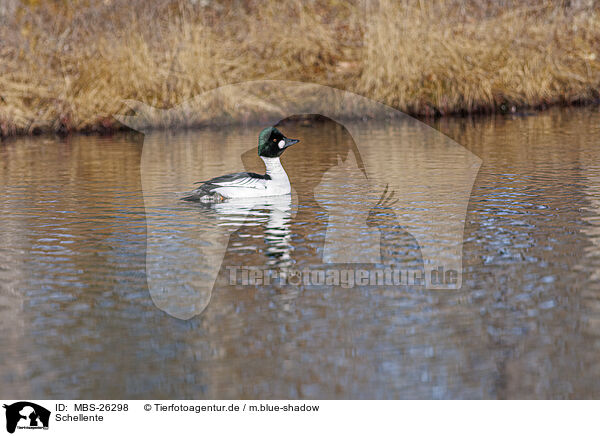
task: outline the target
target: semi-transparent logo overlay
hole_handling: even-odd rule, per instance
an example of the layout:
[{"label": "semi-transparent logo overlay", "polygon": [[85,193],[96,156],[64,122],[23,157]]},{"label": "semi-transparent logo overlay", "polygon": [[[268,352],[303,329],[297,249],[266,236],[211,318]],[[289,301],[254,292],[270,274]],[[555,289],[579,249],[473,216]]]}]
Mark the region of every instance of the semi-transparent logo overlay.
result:
[{"label": "semi-transparent logo overlay", "polygon": [[[456,290],[462,287],[462,242],[468,202],[481,160],[459,144],[427,125],[401,112],[353,93],[315,84],[284,81],[255,81],[225,86],[205,93],[179,106],[166,110],[131,101],[125,102],[136,114],[117,116],[118,121],[145,134],[141,162],[141,176],[147,227],[146,272],[149,291],[155,305],[175,318],[188,319],[201,313],[209,305],[213,291],[220,286],[336,286],[347,289],[359,286],[420,286],[427,289]],[[295,152],[306,164],[300,175],[283,154],[281,162],[290,176],[292,195],[231,200],[207,206],[181,201],[182,196],[194,188],[196,182],[239,171],[255,171],[249,158],[256,160],[257,135],[262,128],[277,125],[287,135],[285,120],[299,120],[310,113],[339,126],[339,131],[350,139],[333,147],[327,143],[318,143],[317,127],[304,129],[299,147],[307,153]],[[304,265],[296,259],[297,247],[304,242],[295,240],[293,226],[308,202],[324,211],[327,224],[322,246],[316,251],[319,261]],[[256,262],[256,256],[248,256],[249,262],[226,263],[226,252],[237,248],[230,243],[230,235],[251,227],[264,241],[264,262]]]}]

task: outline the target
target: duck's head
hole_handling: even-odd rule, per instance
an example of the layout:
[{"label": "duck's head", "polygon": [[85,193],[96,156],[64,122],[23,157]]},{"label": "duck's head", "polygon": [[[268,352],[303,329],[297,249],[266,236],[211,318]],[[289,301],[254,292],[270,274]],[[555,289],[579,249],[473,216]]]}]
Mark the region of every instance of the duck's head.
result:
[{"label": "duck's head", "polygon": [[288,147],[300,141],[299,140],[287,138],[275,127],[269,127],[262,130],[259,135],[258,152],[259,156],[269,158],[279,157]]}]

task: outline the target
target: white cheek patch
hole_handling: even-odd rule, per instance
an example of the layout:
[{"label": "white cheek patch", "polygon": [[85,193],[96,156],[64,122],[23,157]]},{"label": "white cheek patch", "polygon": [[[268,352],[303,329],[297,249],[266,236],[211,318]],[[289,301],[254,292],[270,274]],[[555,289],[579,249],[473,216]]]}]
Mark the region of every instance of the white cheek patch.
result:
[{"label": "white cheek patch", "polygon": [[278,144],[279,148],[281,149],[285,146],[285,142],[284,140],[280,140]]}]

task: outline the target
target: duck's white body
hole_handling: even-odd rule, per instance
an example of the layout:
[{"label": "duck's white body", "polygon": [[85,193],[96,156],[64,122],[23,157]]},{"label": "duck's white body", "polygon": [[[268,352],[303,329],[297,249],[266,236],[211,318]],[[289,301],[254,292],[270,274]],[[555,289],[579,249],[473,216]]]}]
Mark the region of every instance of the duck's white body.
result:
[{"label": "duck's white body", "polygon": [[193,198],[187,197],[190,199],[195,199],[204,202],[210,202],[219,201],[224,199],[251,198],[286,195],[291,193],[291,186],[287,175],[280,161],[280,157],[269,158],[261,156],[266,168],[266,174],[262,175],[251,173],[237,173],[219,177],[206,181],[203,185],[193,192]]},{"label": "duck's white body", "polygon": [[269,158],[261,157],[265,164],[266,168],[266,178],[253,177],[249,175],[245,177],[237,178],[230,181],[217,182],[213,184],[220,186],[214,189],[214,191],[227,199],[242,198],[248,198],[272,196],[285,195],[291,193],[291,188],[289,179],[280,161],[280,158]]}]

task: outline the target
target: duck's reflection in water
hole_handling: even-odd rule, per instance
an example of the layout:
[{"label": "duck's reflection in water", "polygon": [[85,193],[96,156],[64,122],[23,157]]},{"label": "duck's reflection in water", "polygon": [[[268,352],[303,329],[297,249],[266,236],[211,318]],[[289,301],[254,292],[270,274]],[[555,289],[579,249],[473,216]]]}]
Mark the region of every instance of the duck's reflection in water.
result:
[{"label": "duck's reflection in water", "polygon": [[[218,226],[238,228],[238,234],[242,237],[251,237],[250,232],[246,231],[248,227],[258,226],[262,227],[264,239],[264,253],[267,258],[266,265],[271,268],[277,268],[284,269],[292,263],[290,253],[292,249],[290,241],[291,237],[290,224],[292,199],[290,194],[280,196],[237,199],[232,199],[222,203],[202,206],[214,210],[218,221]],[[232,250],[254,250],[254,245],[245,245],[239,242],[228,248]]]}]

